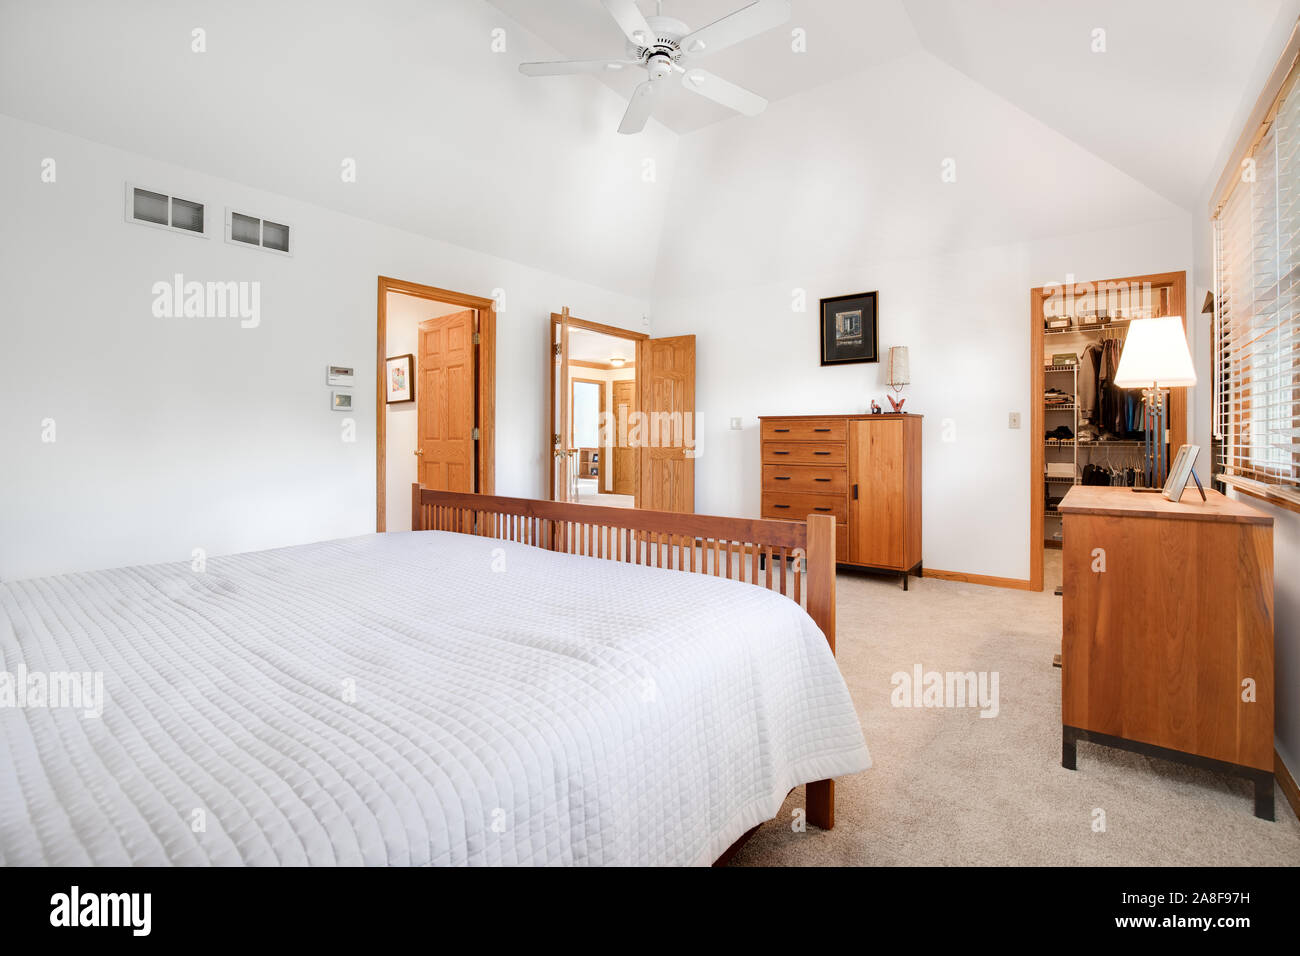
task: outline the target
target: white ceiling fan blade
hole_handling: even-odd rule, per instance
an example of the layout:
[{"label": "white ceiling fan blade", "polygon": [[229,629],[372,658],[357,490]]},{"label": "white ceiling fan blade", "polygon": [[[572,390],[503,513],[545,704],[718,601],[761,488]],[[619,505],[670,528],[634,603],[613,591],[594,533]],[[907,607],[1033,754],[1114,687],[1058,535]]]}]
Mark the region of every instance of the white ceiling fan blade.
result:
[{"label": "white ceiling fan blade", "polygon": [[530,76],[541,76],[612,72],[637,64],[637,61],[606,59],[602,60],[533,62],[519,64],[520,73]]},{"label": "white ceiling fan blade", "polygon": [[689,69],[683,77],[683,86],[691,91],[748,116],[756,116],[765,109],[767,102],[764,98],[744,88],[731,83],[715,75],[699,69]]},{"label": "white ceiling fan blade", "polygon": [[714,52],[756,35],[788,21],[792,12],[789,0],[759,0],[684,37],[681,42],[682,49],[689,54]]},{"label": "white ceiling fan blade", "polygon": [[630,100],[626,111],[618,129],[619,134],[634,134],[642,131],[651,115],[657,96],[659,82],[648,80],[636,88]]},{"label": "white ceiling fan blade", "polygon": [[637,6],[634,0],[602,0],[604,6],[617,22],[623,33],[636,45],[645,46],[649,44],[654,34],[646,19]]}]

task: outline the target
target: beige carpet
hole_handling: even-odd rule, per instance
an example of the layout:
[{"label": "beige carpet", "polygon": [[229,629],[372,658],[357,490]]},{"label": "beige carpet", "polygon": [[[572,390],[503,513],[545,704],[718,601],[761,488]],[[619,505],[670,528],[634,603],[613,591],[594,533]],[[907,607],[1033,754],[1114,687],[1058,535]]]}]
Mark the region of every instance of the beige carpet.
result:
[{"label": "beige carpet", "polygon": [[[859,713],[875,766],[837,783],[837,824],[833,831],[791,832],[791,811],[803,806],[802,787],[793,793],[776,819],[764,825],[732,862],[737,865],[1300,865],[1300,826],[1279,788],[1275,793],[1277,823],[1254,818],[1251,786],[1243,780],[1084,743],[1078,744],[1078,771],[1060,767],[1059,671],[1050,664],[1060,642],[1060,600],[1050,591],[1030,593],[915,577],[905,594],[895,579],[842,573],[837,581],[839,661]],[[998,671],[1000,715],[981,719],[976,709],[908,709],[891,707],[891,675],[917,665],[936,671]],[[1047,581],[1059,582],[1059,552],[1049,554]],[[1096,809],[1104,811],[1105,832],[1093,832]]]}]

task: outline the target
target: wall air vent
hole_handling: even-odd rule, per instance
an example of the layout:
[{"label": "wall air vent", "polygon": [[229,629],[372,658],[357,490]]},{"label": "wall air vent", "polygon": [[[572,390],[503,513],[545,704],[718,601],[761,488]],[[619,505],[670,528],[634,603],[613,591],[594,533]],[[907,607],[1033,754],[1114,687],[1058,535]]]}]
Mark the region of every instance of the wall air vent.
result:
[{"label": "wall air vent", "polygon": [[131,222],[178,231],[191,235],[206,237],[205,222],[205,204],[191,199],[186,199],[147,189],[128,183],[126,187],[126,219]]},{"label": "wall air vent", "polygon": [[236,244],[252,246],[287,255],[291,254],[290,243],[290,226],[284,224],[258,218],[226,208],[226,241]]}]

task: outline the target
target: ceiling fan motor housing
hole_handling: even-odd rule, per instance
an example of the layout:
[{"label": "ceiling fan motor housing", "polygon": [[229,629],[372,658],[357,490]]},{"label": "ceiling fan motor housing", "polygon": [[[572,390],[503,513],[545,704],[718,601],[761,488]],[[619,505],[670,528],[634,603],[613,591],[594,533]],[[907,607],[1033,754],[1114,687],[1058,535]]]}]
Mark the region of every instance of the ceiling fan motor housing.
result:
[{"label": "ceiling fan motor housing", "polygon": [[631,56],[643,62],[650,71],[652,79],[660,79],[672,71],[672,64],[678,60],[682,53],[680,40],[689,33],[689,27],[681,21],[669,17],[655,16],[647,19],[647,23],[651,27],[652,35],[636,38],[640,44],[629,43],[628,49]]}]

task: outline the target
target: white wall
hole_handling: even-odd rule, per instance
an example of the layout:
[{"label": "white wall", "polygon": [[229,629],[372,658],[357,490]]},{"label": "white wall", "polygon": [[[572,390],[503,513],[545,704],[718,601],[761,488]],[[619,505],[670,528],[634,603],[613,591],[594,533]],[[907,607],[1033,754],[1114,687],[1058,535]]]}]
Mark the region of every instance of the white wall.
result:
[{"label": "white wall", "polygon": [[[188,558],[195,547],[216,555],[373,531],[375,503],[375,368],[376,278],[381,274],[484,296],[503,289],[505,305],[498,318],[497,490],[507,495],[544,496],[548,314],[560,308],[639,330],[648,307],[641,301],[456,246],[293,201],[0,115],[0,199],[7,214],[0,236],[0,286],[4,291],[0,333],[0,443],[7,457],[0,475],[0,577],[9,579],[91,568]],[[219,238],[200,239],[124,222],[124,184],[127,180],[207,200],[216,214],[228,202],[294,225],[296,253],[287,258],[231,245]],[[176,273],[192,280],[261,282],[261,326],[245,330],[233,319],[155,319],[152,286]],[[342,441],[342,414],[329,410],[324,368],[329,362],[356,366],[356,441]],[[42,159],[57,158],[57,182],[41,182]],[[56,442],[42,443],[42,421],[56,420]]]},{"label": "white wall", "polygon": [[[1030,430],[1029,289],[1074,273],[1082,280],[1189,268],[1187,221],[1178,219],[1152,225],[931,257],[870,262],[855,271],[823,275],[794,275],[750,289],[657,302],[655,335],[697,334],[697,431],[702,453],[696,464],[696,502],[698,512],[756,516],[760,509],[759,415],[864,412],[873,398],[887,409],[884,363],[822,368],[819,364],[818,297],[878,289],[881,354],[893,345],[909,345],[912,384],[904,390],[907,411],[925,415],[923,458],[924,558],[928,567],[1018,579],[1029,577],[1030,444],[1037,438]],[[793,313],[791,289],[807,289],[807,312]],[[1024,425],[1018,432],[1007,427],[1009,411],[1020,412]],[[743,418],[742,431],[729,430],[731,417]]]}]

